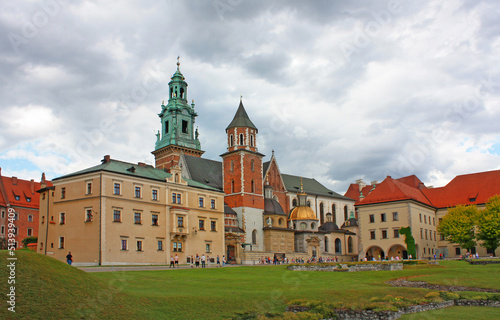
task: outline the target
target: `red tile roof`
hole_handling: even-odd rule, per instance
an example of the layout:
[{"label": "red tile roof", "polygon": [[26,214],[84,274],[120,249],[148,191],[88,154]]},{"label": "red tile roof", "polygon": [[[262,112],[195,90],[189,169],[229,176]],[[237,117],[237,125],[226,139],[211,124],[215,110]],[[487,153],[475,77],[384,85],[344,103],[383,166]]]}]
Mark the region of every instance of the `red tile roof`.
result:
[{"label": "red tile roof", "polygon": [[[350,185],[344,196],[355,200],[359,200],[361,194],[360,195],[359,185],[355,183],[351,184]],[[374,186],[370,185],[366,185],[361,189],[361,193],[362,192],[364,197],[365,197],[370,193]]]},{"label": "red tile roof", "polygon": [[[428,197],[435,207],[442,208],[452,207],[461,204],[465,205],[472,204],[484,204],[491,196],[500,194],[500,170],[492,171],[461,175],[457,176],[444,187],[437,188],[423,189],[424,194]],[[475,201],[470,200],[475,199]]]},{"label": "red tile roof", "polygon": [[[3,190],[0,193],[0,205],[5,206],[9,204],[13,206],[19,206],[33,208],[38,209],[39,205],[39,194],[35,192],[41,188],[41,184],[32,180],[31,181],[15,178],[17,177],[8,177],[0,176],[1,182],[0,186]],[[17,201],[16,196],[18,199]]]}]

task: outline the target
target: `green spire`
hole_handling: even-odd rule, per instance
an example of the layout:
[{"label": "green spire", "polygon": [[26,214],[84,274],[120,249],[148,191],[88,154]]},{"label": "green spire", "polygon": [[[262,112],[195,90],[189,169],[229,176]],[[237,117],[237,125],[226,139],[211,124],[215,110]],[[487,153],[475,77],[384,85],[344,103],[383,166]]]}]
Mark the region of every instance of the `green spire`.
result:
[{"label": "green spire", "polygon": [[240,103],[237,111],[232,121],[226,129],[226,131],[229,129],[236,127],[247,127],[255,129],[258,133],[258,130],[254,124],[253,124],[248,115],[242,103],[242,99],[240,97]]},{"label": "green spire", "polygon": [[197,133],[195,137],[194,125],[196,116],[194,100],[191,105],[188,104],[187,97],[187,84],[184,77],[180,71],[180,63],[178,56],[177,69],[173,75],[169,84],[169,99],[167,105],[161,104],[161,112],[157,115],[161,118],[162,128],[161,133],[157,133],[157,140],[155,146],[155,151],[169,145],[175,145],[198,150],[202,150]]}]

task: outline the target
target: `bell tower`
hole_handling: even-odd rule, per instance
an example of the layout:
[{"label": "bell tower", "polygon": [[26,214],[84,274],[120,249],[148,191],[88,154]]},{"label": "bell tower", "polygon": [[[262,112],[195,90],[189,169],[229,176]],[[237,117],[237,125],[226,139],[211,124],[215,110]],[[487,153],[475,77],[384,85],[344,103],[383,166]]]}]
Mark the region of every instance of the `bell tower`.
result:
[{"label": "bell tower", "polygon": [[227,137],[227,152],[221,155],[223,159],[223,176],[224,190],[226,194],[225,200],[228,205],[233,208],[240,207],[263,208],[263,186],[262,159],[264,155],[258,152],[257,145],[257,138],[258,128],[251,122],[240,98],[240,103],[236,113],[232,121],[226,129]]},{"label": "bell tower", "polygon": [[200,157],[205,152],[201,148],[198,131],[194,129],[195,118],[196,116],[194,100],[189,106],[187,98],[187,89],[188,85],[179,69],[180,63],[178,58],[176,71],[173,75],[169,84],[169,96],[167,106],[163,102],[161,106],[161,111],[158,115],[161,120],[161,132],[156,133],[157,139],[155,145],[155,149],[152,153],[155,157],[155,167],[161,169],[168,169],[178,164],[181,153]]}]

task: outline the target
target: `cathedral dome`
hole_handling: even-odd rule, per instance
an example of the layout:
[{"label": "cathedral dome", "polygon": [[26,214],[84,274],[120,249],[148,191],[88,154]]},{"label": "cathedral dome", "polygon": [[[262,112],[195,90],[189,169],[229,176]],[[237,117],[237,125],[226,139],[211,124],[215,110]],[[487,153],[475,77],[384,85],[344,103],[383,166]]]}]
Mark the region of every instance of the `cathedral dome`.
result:
[{"label": "cathedral dome", "polygon": [[282,215],[286,216],[287,215],[283,210],[279,202],[273,199],[266,198],[265,200],[264,198],[264,214],[271,214]]},{"label": "cathedral dome", "polygon": [[308,206],[301,206],[294,208],[290,214],[290,216],[289,220],[318,220],[313,210]]}]

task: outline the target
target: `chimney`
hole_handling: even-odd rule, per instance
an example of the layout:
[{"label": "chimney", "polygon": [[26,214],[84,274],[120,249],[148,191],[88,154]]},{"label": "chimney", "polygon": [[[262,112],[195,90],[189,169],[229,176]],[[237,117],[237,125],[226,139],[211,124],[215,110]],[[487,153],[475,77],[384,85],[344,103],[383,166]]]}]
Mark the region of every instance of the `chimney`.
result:
[{"label": "chimney", "polygon": [[40,183],[42,184],[46,184],[46,179],[44,171],[42,174]]},{"label": "chimney", "polygon": [[0,168],[0,177],[1,175],[1,166]]},{"label": "chimney", "polygon": [[357,181],[356,179],[356,185],[357,183],[359,187],[359,191],[360,190],[366,186],[366,185],[363,180],[364,179],[358,179]]},{"label": "chimney", "polygon": [[107,163],[111,160],[110,155],[105,155],[103,159],[103,160],[100,161],[104,164]]},{"label": "chimney", "polygon": [[33,195],[35,191],[35,186],[34,179],[31,179],[30,182],[30,190]]},{"label": "chimney", "polygon": [[426,188],[423,182],[420,182],[418,186],[418,189],[422,190],[420,189],[425,189]]},{"label": "chimney", "polygon": [[13,185],[17,185],[18,180],[16,179],[18,178],[13,176],[12,179],[12,183]]}]

